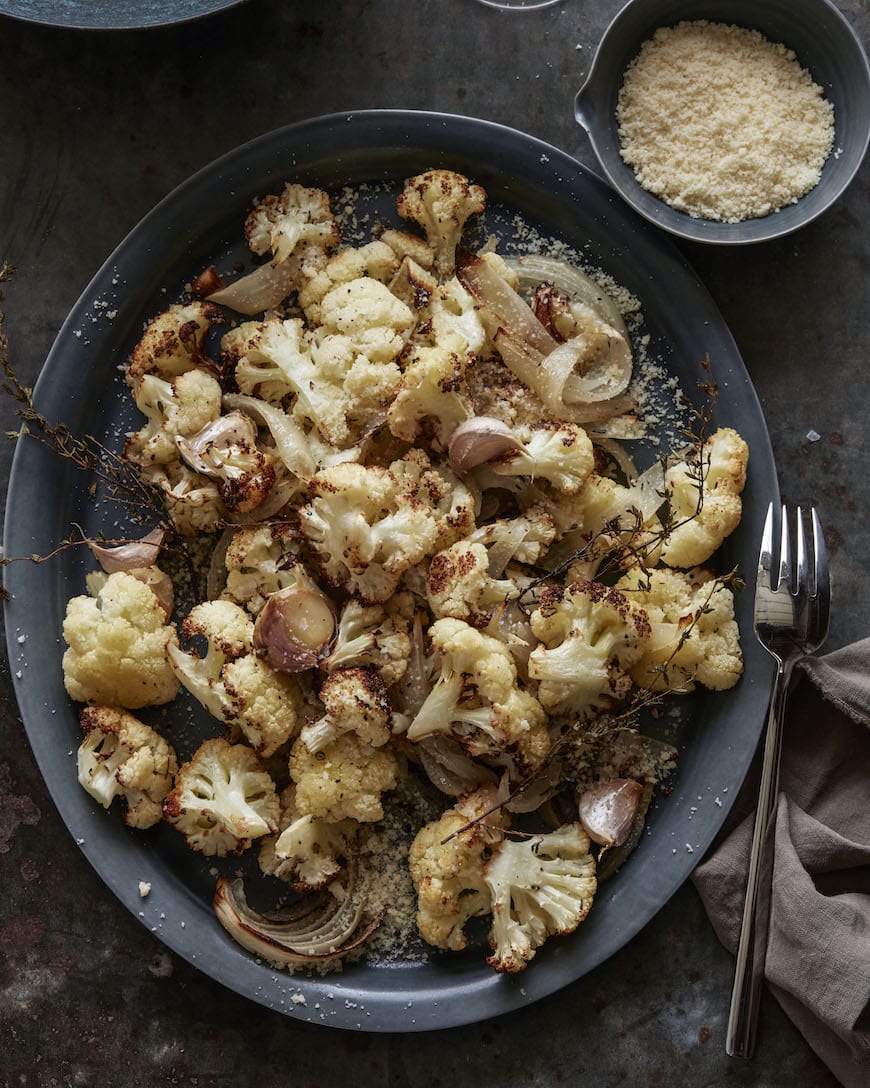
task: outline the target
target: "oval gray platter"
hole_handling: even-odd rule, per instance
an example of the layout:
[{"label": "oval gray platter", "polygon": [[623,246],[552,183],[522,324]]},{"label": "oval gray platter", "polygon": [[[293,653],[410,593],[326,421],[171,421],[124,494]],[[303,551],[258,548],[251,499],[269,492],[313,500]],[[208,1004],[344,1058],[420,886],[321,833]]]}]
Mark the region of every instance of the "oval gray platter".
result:
[{"label": "oval gray platter", "polygon": [[[737,427],[751,446],[751,465],[740,529],[728,540],[721,562],[753,575],[766,505],[778,495],[772,450],[760,406],[733,339],[703,285],[665,236],[629,210],[604,182],[559,150],[514,130],[470,118],[405,111],[369,111],[314,119],[264,135],[209,165],[165,198],[113,252],[68,317],[45,363],[34,397],[47,418],[67,422],[75,434],[92,433],[117,447],[123,432],[139,424],[117,369],[141,333],[142,322],[182,295],[183,285],[211,262],[226,270],[245,253],[240,231],[251,200],[294,180],[338,190],[347,183],[398,181],[430,166],[448,166],[468,174],[487,188],[491,207],[482,230],[502,230],[515,210],[544,233],[565,239],[641,300],[652,355],[663,359],[689,392],[694,389],[700,361],[708,353],[721,391],[713,423]],[[76,783],[77,713],[62,687],[60,634],[67,598],[84,591],[85,549],[67,549],[49,564],[14,563],[5,568],[7,644],[21,713],[38,764],[62,817],[81,850],[121,902],[175,952],[224,985],[270,1008],[313,1022],[369,1031],[418,1031],[474,1022],[524,1006],[572,982],[605,960],[634,936],[687,878],[720,827],[750,763],[763,724],[771,678],[769,660],[751,634],[751,592],[738,594],[737,608],[746,660],[746,675],[732,692],[694,696],[671,793],[653,805],[641,844],[622,869],[602,886],[590,916],[573,936],[549,941],[524,974],[497,977],[485,964],[483,946],[418,962],[355,965],[327,979],[286,976],[248,956],[221,928],[210,909],[215,867],[231,873],[240,861],[201,859],[183,845],[182,837],[166,826],[136,834],[95,803]],[[87,478],[33,441],[20,440],[10,479],[4,544],[7,557],[49,553],[66,537],[73,521],[110,536],[117,513],[87,502]],[[182,699],[161,722],[182,759],[213,729]],[[373,215],[390,216],[396,186],[372,189]],[[151,895],[140,898],[139,881],[151,883]]]},{"label": "oval gray platter", "polygon": [[27,22],[71,29],[126,30],[165,26],[192,21],[221,10],[236,6],[245,0],[0,0],[0,13]]}]

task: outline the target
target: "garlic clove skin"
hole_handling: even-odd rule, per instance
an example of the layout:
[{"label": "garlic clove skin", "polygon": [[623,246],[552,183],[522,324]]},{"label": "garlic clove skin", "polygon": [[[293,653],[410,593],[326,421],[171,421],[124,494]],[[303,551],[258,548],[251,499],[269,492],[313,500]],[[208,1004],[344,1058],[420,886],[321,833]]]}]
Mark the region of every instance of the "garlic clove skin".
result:
[{"label": "garlic clove skin", "polygon": [[89,543],[90,549],[104,571],[108,574],[153,566],[157,561],[165,536],[165,531],[158,527],[151,531],[143,538],[116,546],[105,547],[95,543]]},{"label": "garlic clove skin", "polygon": [[578,812],[583,828],[592,840],[607,849],[623,844],[629,836],[637,814],[643,788],[639,782],[628,779],[614,779],[609,781],[599,782],[583,791],[578,800]]},{"label": "garlic clove skin", "polygon": [[521,449],[522,445],[507,425],[495,417],[477,416],[466,420],[457,427],[451,436],[448,448],[448,459],[451,466],[458,475],[462,476],[478,465]]},{"label": "garlic clove skin", "polygon": [[303,587],[290,587],[271,594],[255,622],[253,641],[255,649],[271,667],[280,672],[297,673],[314,668],[333,640],[336,627],[335,615],[328,599],[317,590]]}]

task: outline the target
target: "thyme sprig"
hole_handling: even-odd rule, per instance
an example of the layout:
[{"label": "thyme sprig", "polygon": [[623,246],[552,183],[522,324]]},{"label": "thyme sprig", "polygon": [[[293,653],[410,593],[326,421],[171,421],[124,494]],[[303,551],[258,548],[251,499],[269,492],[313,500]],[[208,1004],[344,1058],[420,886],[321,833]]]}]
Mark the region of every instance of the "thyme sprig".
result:
[{"label": "thyme sprig", "polygon": [[[36,442],[90,476],[89,495],[94,496],[101,491],[104,497],[121,506],[134,524],[164,530],[168,536],[163,551],[178,551],[192,571],[192,563],[184,542],[175,531],[158,488],[143,478],[138,467],[92,435],[76,436],[65,422],[51,422],[35,405],[32,389],[21,380],[11,363],[5,327],[5,315],[0,311],[0,391],[16,404],[15,414],[21,423],[20,431],[6,431],[7,439],[14,442],[26,438]],[[128,537],[111,541],[100,539],[90,540],[80,527],[74,526],[67,537],[48,553],[0,557],[0,567],[26,560],[37,564],[47,562],[70,548],[93,543],[116,545],[131,543],[136,538]],[[15,270],[7,261],[0,265],[0,286],[12,278]],[[0,587],[0,600],[9,600],[8,592]]]}]

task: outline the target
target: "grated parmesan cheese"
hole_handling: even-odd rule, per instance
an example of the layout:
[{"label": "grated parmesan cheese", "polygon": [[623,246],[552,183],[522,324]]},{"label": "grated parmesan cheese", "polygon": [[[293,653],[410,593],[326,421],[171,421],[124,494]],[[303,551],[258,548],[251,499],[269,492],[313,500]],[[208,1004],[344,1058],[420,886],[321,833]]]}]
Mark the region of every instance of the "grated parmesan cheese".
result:
[{"label": "grated parmesan cheese", "polygon": [[788,47],[771,42],[757,31],[700,20],[657,29],[626,70],[616,106],[622,157],[635,171],[639,184],[668,204],[697,218],[729,222],[761,217],[796,201],[818,183],[824,163],[833,148],[834,126],[833,107]]}]

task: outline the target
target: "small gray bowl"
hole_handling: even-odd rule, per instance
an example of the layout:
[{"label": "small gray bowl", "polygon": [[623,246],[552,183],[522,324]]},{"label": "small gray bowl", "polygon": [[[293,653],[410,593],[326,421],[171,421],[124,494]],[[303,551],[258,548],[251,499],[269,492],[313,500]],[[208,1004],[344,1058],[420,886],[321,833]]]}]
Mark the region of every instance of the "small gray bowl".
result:
[{"label": "small gray bowl", "polygon": [[[588,77],[575,99],[575,118],[585,128],[602,169],[617,192],[641,215],[674,235],[691,240],[716,244],[743,244],[772,239],[790,233],[819,216],[841,195],[859,168],[870,140],[870,66],[861,42],[843,15],[829,0],[631,0],[613,20],[601,39]],[[834,149],[824,166],[818,185],[796,202],[766,216],[731,224],[695,218],[670,206],[640,186],[631,167],[622,160],[616,118],[617,99],[626,67],[657,28],[700,19],[758,30],[769,40],[786,44],[823,89],[835,112]]]}]

